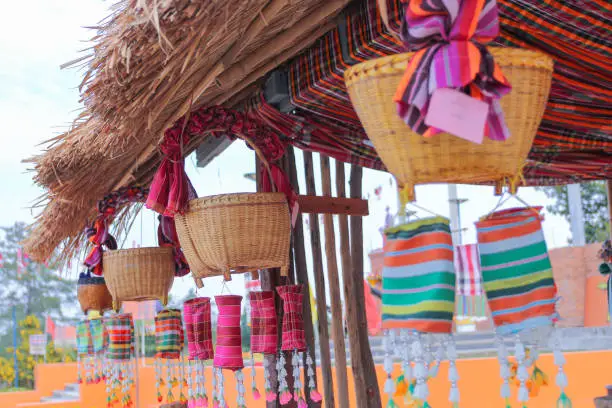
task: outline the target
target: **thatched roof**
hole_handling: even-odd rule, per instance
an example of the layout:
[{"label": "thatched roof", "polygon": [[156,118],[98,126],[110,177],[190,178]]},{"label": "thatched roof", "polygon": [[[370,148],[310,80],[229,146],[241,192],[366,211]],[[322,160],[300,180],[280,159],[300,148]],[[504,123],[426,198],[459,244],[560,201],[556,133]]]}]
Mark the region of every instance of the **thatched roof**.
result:
[{"label": "thatched roof", "polygon": [[88,67],[80,88],[85,108],[69,131],[51,140],[44,153],[29,160],[34,164],[34,181],[48,190],[48,204],[38,219],[25,246],[30,256],[39,260],[47,258],[63,239],[73,242],[81,238],[80,233],[86,222],[95,216],[95,203],[107,193],[125,184],[148,183],[160,157],[156,147],[164,130],[193,107],[204,105],[233,104],[232,98],[249,85],[304,48],[335,25],[331,21],[349,0],[247,0],[237,1],[215,0],[202,1],[184,0],[133,0],[119,2],[113,9],[113,13],[97,27],[92,53],[67,65]]}]

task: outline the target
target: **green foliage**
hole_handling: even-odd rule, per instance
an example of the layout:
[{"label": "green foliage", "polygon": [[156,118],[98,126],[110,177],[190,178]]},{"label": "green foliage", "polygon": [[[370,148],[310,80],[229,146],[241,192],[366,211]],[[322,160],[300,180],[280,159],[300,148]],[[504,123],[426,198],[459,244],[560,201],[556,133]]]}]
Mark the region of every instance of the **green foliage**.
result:
[{"label": "green foliage", "polygon": [[241,327],[241,331],[242,345],[243,351],[250,351],[250,339],[251,329],[250,325],[248,321],[247,312],[246,308],[243,308],[241,315],[241,321],[240,325]]},{"label": "green foliage", "polygon": [[0,301],[0,351],[12,343],[11,337],[12,307],[16,306],[17,321],[22,320],[27,316],[34,315],[41,320],[49,314],[56,322],[65,322],[70,321],[65,314],[64,310],[69,310],[77,303],[75,294],[76,282],[61,278],[58,272],[43,265],[29,260],[25,260],[25,266],[18,267],[18,260],[17,251],[27,234],[25,223],[17,223],[10,227],[0,227],[2,238],[0,242],[0,254],[2,254],[4,264],[0,271],[0,280],[3,286],[2,295]]},{"label": "green foliage", "polygon": [[[42,328],[39,320],[35,315],[30,315],[18,323],[20,339],[17,349],[17,361],[19,372],[19,386],[31,389],[34,385],[34,371],[36,364],[43,362],[44,356],[32,356],[29,352],[29,339],[32,334],[42,334]],[[7,347],[6,351],[10,358],[0,357],[0,382],[6,386],[12,385],[15,377],[13,355],[14,351],[14,347]],[[76,350],[63,350],[55,347],[52,341],[47,343],[47,362],[51,363],[58,362],[68,362],[75,361],[76,355]]]},{"label": "green foliage", "polygon": [[[584,217],[585,237],[587,243],[601,242],[608,238],[610,234],[610,226],[609,222],[607,190],[605,181],[595,181],[581,184],[581,194]],[[538,189],[544,192],[548,197],[554,200],[554,204],[547,206],[547,211],[553,214],[563,216],[569,221],[570,217],[568,195],[566,186],[555,186],[553,187],[543,187]]]}]

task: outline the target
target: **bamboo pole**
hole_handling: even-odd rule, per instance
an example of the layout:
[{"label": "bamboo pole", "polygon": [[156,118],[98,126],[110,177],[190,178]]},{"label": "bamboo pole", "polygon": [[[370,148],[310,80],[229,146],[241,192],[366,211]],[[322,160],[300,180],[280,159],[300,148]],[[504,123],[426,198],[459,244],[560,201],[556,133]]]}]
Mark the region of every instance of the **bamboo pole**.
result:
[{"label": "bamboo pole", "polygon": [[[363,237],[363,221],[361,216],[350,216],[350,223],[352,271],[353,275],[349,280],[353,283],[352,288],[353,292],[349,296],[353,303],[348,315],[349,327],[349,333],[356,398],[359,407],[376,408],[381,408],[380,391],[378,385],[375,367],[369,343],[366,311],[364,294]],[[362,180],[363,168],[352,164],[350,176],[350,198],[362,198]]]},{"label": "bamboo pole", "polygon": [[[300,212],[297,217],[295,226],[293,232],[293,244],[295,263],[295,270],[296,282],[303,285],[304,289],[303,313],[304,321],[304,328],[306,343],[309,351],[314,353],[315,343],[312,313],[310,299],[310,289],[306,257],[302,214]],[[289,165],[289,176],[290,182],[295,192],[299,195],[299,187],[294,148],[290,145],[287,149],[287,153]],[[308,382],[307,375],[306,352],[303,356],[304,392],[306,399],[311,406],[310,393],[310,389],[306,386]],[[315,371],[314,378],[316,384],[317,379]]]},{"label": "bamboo pole", "polygon": [[[326,406],[330,408],[335,408],[335,401],[331,363],[327,309],[325,277],[324,275],[318,215],[314,213],[309,213],[310,235],[313,263],[313,271],[315,283],[315,288],[317,311],[317,326],[319,337],[319,351],[321,371],[323,380],[324,401]],[[304,151],[304,163],[306,179],[306,190],[308,195],[316,195],[316,187],[315,182],[312,152]]]},{"label": "bamboo pole", "polygon": [[[332,319],[332,336],[334,344],[334,355],[339,408],[349,408],[347,368],[346,349],[345,343],[342,304],[340,292],[340,286],[336,253],[335,235],[333,217],[331,214],[323,214],[325,239],[325,251],[327,262],[327,268],[331,301]],[[321,155],[321,164],[322,192],[324,196],[331,196],[331,187],[330,162],[328,157]]]}]

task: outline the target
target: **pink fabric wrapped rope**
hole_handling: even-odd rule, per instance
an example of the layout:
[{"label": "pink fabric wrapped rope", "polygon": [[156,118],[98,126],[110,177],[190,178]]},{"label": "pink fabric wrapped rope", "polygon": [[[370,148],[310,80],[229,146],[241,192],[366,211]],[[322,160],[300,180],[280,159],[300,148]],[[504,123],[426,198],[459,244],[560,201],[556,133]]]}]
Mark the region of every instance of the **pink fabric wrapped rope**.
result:
[{"label": "pink fabric wrapped rope", "polygon": [[282,339],[281,348],[285,351],[291,350],[302,351],[306,351],[307,346],[305,339],[303,315],[303,285],[288,285],[275,288],[283,301],[283,306],[284,314],[282,328]]},{"label": "pink fabric wrapped rope", "polygon": [[227,369],[235,371],[243,368],[244,366],[242,355],[241,330],[240,325],[242,296],[236,295],[221,295],[215,297],[218,310],[217,329],[216,350],[213,362],[214,367],[223,369]]},{"label": "pink fabric wrapped rope", "polygon": [[212,359],[214,355],[212,344],[211,309],[210,298],[206,297],[201,297],[189,300],[184,303],[184,317],[186,324],[188,347],[189,360],[205,360]]},{"label": "pink fabric wrapped rope", "polygon": [[278,334],[277,321],[273,291],[258,291],[249,293],[249,298],[251,309],[251,353],[276,354],[277,350],[277,336]]}]

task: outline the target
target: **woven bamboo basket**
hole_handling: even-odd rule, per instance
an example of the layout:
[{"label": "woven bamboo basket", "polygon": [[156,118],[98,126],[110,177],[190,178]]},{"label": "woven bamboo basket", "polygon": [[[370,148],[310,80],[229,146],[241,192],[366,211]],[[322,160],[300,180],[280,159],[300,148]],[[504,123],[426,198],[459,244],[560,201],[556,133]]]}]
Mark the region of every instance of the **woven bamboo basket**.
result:
[{"label": "woven bamboo basket", "polygon": [[77,286],[77,297],[83,313],[87,314],[91,310],[103,312],[112,309],[112,297],[105,283],[104,278],[100,277],[89,277],[85,278],[79,279]]},{"label": "woven bamboo basket", "polygon": [[494,47],[489,50],[512,86],[512,91],[501,99],[501,104],[511,136],[504,142],[487,139],[481,144],[476,144],[448,134],[442,134],[426,138],[414,132],[399,118],[393,98],[412,54],[405,53],[372,60],[356,65],[345,71],[345,80],[352,103],[369,137],[385,165],[407,191],[410,202],[415,199],[414,186],[418,184],[435,183],[494,183],[499,191],[504,184],[515,190],[546,106],[552,77],[553,60],[544,54],[523,49]]},{"label": "woven bamboo basket", "polygon": [[138,248],[109,251],[104,252],[103,257],[105,280],[113,299],[113,309],[118,310],[119,302],[128,301],[160,300],[163,305],[167,304],[169,292],[174,279],[175,265],[173,255],[173,249],[168,247],[154,247],[150,248]]},{"label": "woven bamboo basket", "polygon": [[289,257],[291,229],[289,211],[285,195],[281,193],[242,193],[212,196],[190,200],[189,209],[184,215],[175,215],[178,237],[195,278],[224,275],[227,280],[231,279],[231,273],[238,273],[268,268],[281,268],[281,275],[287,275],[289,266]]}]

